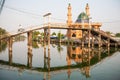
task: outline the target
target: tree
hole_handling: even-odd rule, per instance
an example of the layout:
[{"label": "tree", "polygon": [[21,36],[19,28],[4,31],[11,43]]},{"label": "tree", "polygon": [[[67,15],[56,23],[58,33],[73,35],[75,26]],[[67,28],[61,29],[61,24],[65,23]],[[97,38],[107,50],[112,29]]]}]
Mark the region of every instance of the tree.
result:
[{"label": "tree", "polygon": [[41,33],[38,31],[34,31],[32,36],[33,40],[38,40],[38,35]]},{"label": "tree", "polygon": [[108,31],[105,32],[109,35],[113,33],[109,31]]},{"label": "tree", "polygon": [[54,32],[53,31],[52,36],[56,36],[56,33]]},{"label": "tree", "polygon": [[116,33],[115,35],[116,37],[120,37],[120,33]]}]

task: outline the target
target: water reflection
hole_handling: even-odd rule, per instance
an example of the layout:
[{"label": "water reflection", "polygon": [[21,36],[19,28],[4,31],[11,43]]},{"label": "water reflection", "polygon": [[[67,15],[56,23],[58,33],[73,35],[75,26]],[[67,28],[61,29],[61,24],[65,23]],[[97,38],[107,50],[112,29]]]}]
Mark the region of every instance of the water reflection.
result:
[{"label": "water reflection", "polygon": [[[92,49],[94,48],[83,47],[70,45],[66,46],[67,51],[66,54],[66,63],[68,64],[64,65],[63,65],[55,67],[51,67],[51,59],[52,59],[51,55],[51,51],[44,43],[44,54],[43,52],[44,56],[42,57],[44,57],[42,61],[44,62],[44,65],[41,67],[33,67],[32,65],[32,61],[33,55],[31,50],[29,46],[28,47],[27,61],[27,65],[25,65],[17,63],[13,63],[12,58],[12,52],[9,52],[9,61],[4,61],[0,60],[0,64],[10,65],[14,67],[18,67],[19,69],[20,74],[22,74],[22,70],[24,69],[28,69],[33,70],[40,71],[44,72],[43,80],[51,80],[49,79],[53,76],[51,76],[51,71],[54,72],[59,72],[59,70],[63,70],[66,71],[68,79],[70,79],[71,75],[73,71],[73,69],[79,69],[81,73],[82,74],[87,78],[89,78],[91,76],[90,71],[91,66],[95,65],[96,64],[101,61],[107,57],[111,56],[116,50],[115,48],[106,48],[108,49],[102,48],[96,48]],[[57,50],[59,50],[62,52],[62,50],[60,50],[62,48],[62,45],[61,44],[57,45],[57,47],[61,48]],[[72,64],[72,62],[75,62],[75,64]]]}]

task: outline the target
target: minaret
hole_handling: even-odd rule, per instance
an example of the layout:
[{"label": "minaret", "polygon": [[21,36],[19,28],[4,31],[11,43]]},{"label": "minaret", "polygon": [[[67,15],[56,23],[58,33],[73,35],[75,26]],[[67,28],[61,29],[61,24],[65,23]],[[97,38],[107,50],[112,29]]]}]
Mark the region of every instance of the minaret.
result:
[{"label": "minaret", "polygon": [[67,19],[68,17],[67,22],[67,24],[69,27],[72,22],[72,18],[71,7],[70,2],[68,6],[68,10]]},{"label": "minaret", "polygon": [[89,10],[89,6],[87,2],[86,6],[85,10],[86,8],[86,13],[89,18],[90,15]]}]

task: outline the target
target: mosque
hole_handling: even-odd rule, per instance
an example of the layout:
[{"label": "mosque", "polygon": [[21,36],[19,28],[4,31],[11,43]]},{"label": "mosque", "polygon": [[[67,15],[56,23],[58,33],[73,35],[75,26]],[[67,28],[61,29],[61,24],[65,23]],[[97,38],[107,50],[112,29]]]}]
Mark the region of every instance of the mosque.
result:
[{"label": "mosque", "polygon": [[100,30],[100,28],[102,24],[97,22],[90,22],[90,17],[89,6],[87,2],[85,9],[85,12],[81,12],[78,16],[78,17],[74,23],[73,24],[72,17],[72,8],[70,3],[68,6],[67,21],[67,23],[68,27],[81,28],[82,30],[68,30],[67,33],[67,37],[71,39],[81,39],[83,35],[83,28],[84,29],[90,28],[91,29]]}]

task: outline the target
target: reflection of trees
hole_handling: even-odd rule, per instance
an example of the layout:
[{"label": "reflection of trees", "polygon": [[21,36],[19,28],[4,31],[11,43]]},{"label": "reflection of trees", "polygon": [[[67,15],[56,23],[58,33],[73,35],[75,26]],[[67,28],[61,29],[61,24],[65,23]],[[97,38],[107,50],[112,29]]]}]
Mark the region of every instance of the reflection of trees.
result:
[{"label": "reflection of trees", "polygon": [[58,52],[61,53],[59,52],[63,51],[63,46],[62,48],[60,44],[58,44],[57,47]]},{"label": "reflection of trees", "polygon": [[23,41],[27,38],[23,35],[17,35],[19,36],[15,36],[14,39],[15,42],[19,41]]},{"label": "reflection of trees", "polygon": [[37,41],[32,41],[32,47],[35,48],[39,48],[38,43]]}]

